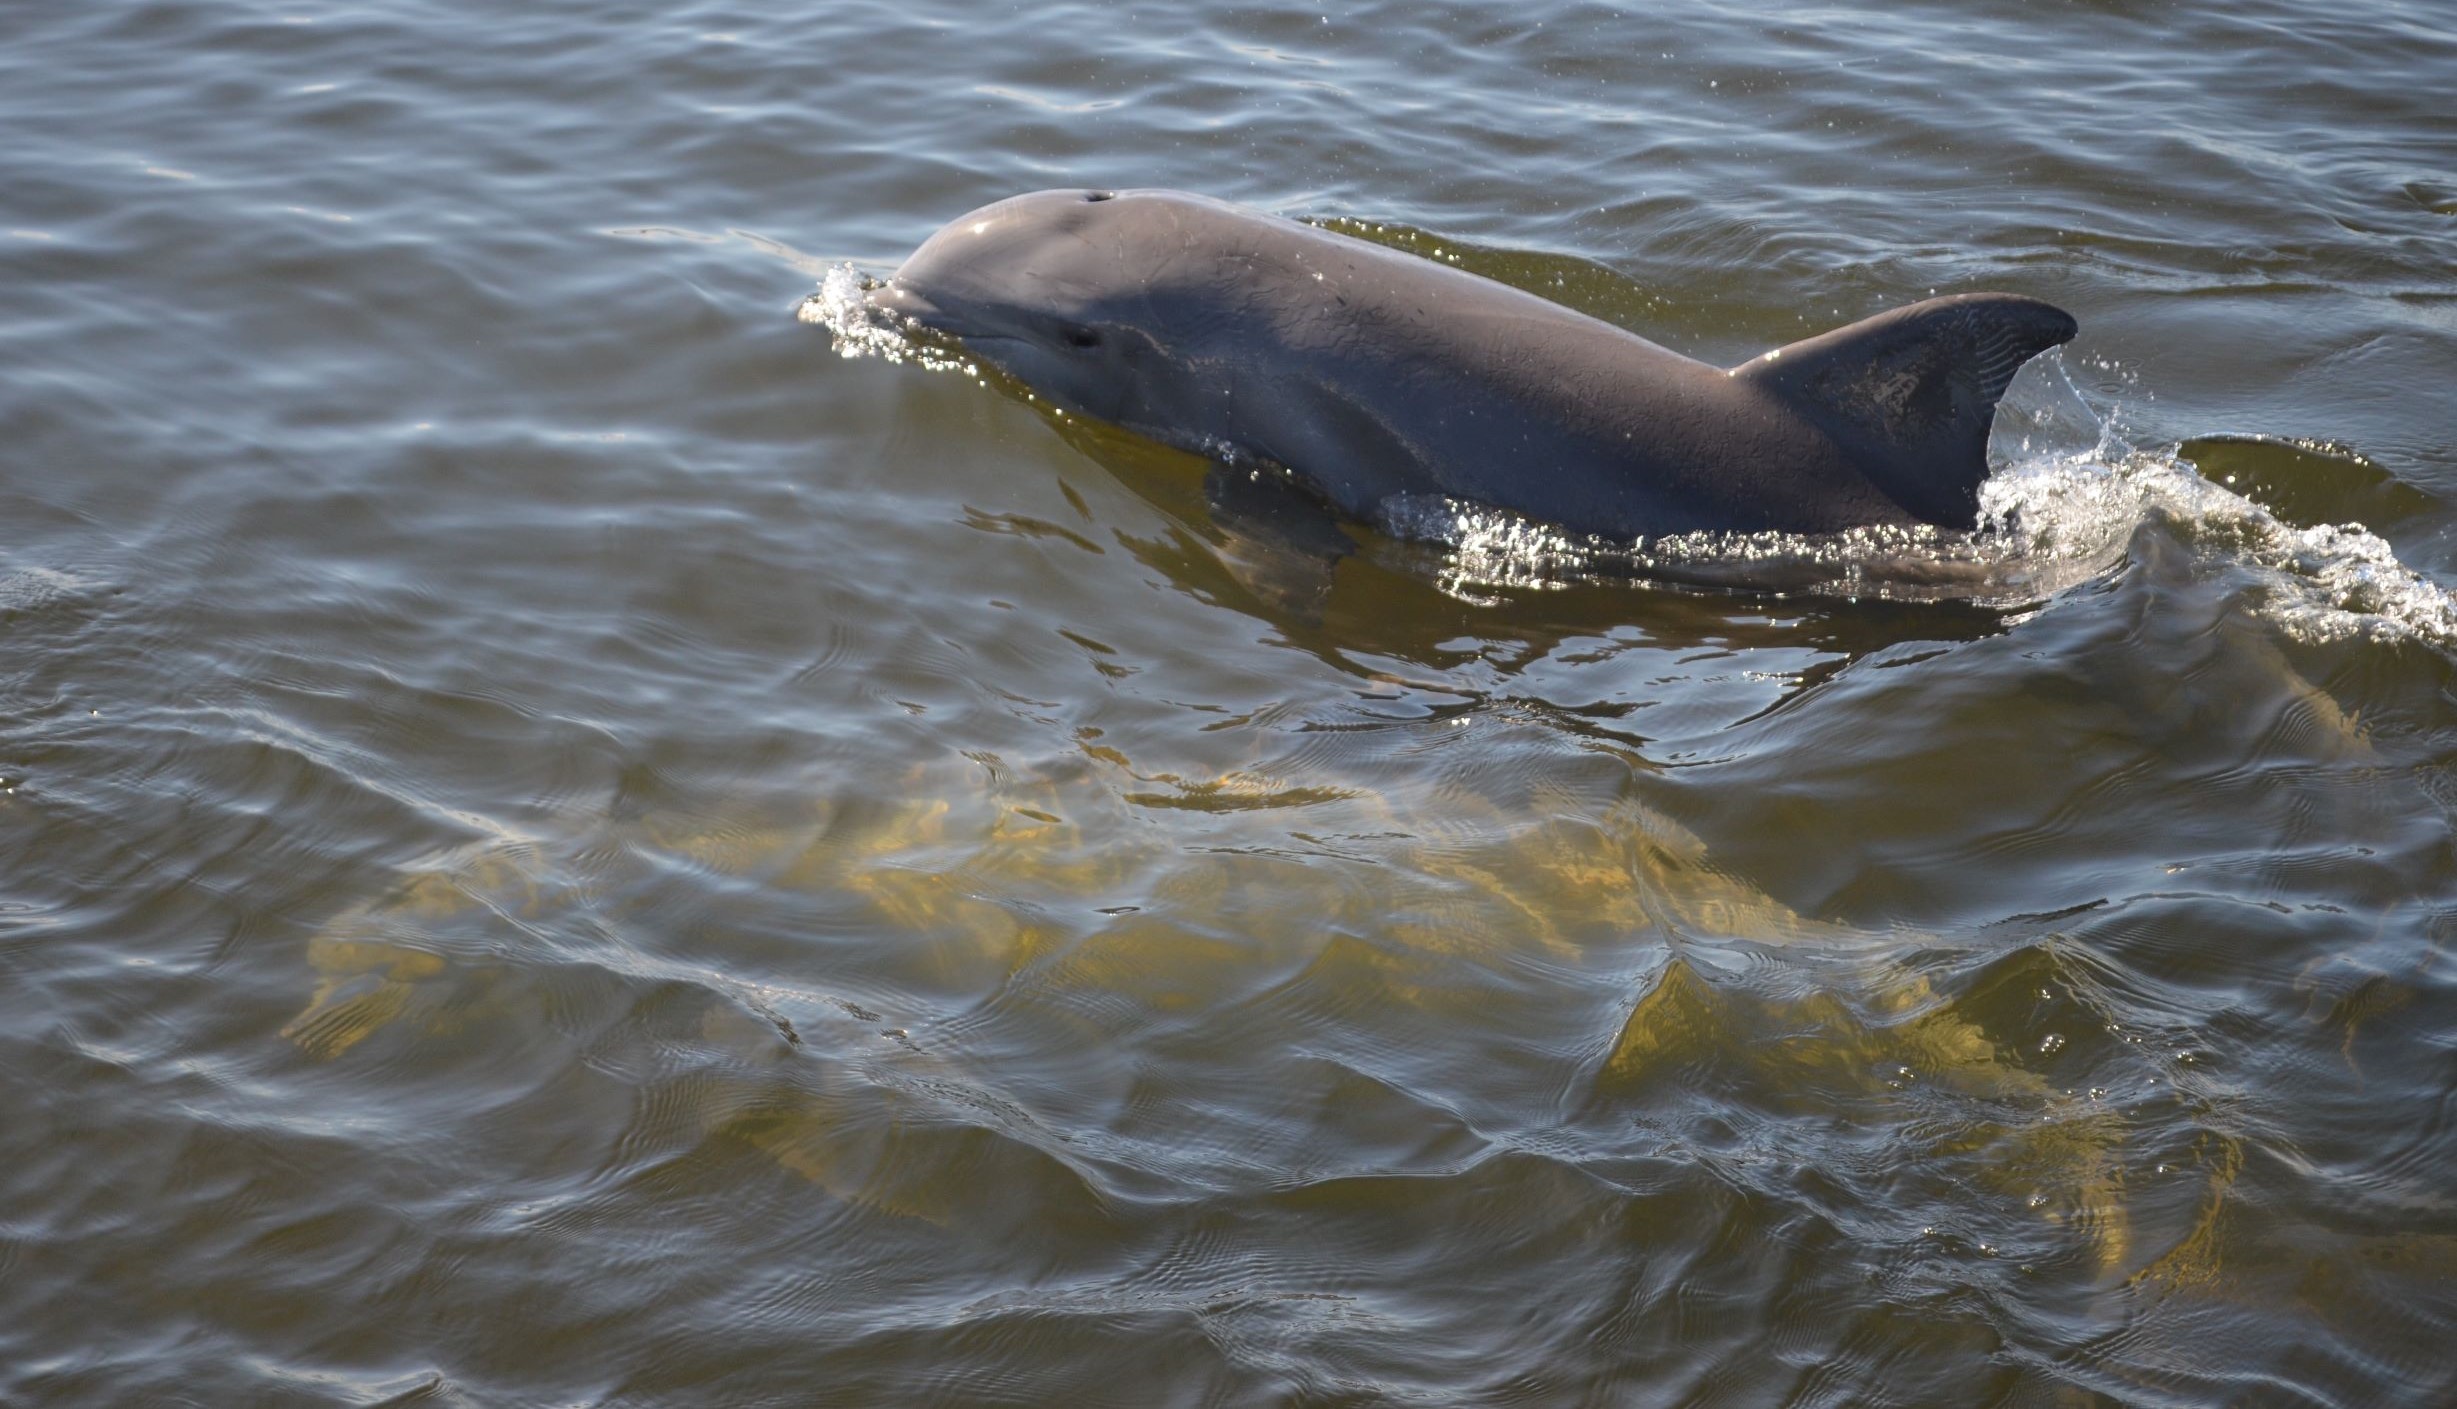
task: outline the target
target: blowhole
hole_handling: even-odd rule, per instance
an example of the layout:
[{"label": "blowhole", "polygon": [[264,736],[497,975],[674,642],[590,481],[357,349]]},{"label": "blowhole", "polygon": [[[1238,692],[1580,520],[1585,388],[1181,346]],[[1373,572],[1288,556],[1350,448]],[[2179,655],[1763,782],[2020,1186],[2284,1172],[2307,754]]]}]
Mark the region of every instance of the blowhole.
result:
[{"label": "blowhole", "polygon": [[1078,325],[1067,328],[1064,336],[1069,345],[1081,349],[1097,347],[1101,341],[1098,331],[1090,327]]},{"label": "blowhole", "polygon": [[1084,197],[1086,202],[1100,202],[1114,199],[1116,193],[1114,191],[1099,190],[1087,192]]}]

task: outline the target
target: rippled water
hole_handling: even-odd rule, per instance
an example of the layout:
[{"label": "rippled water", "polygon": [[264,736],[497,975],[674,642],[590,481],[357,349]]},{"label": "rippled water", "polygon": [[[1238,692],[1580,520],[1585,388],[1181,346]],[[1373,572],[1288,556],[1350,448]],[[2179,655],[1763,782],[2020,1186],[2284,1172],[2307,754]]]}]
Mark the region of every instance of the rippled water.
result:
[{"label": "rippled water", "polygon": [[[0,1400],[12,1404],[2401,1404],[2457,1398],[2457,856],[2457,431],[2456,24],[2436,5],[1933,5],[1764,17],[1716,6],[835,5],[96,2],[0,19]],[[833,269],[881,274],[946,218],[1014,191],[1073,183],[1191,187],[1453,260],[1722,362],[1933,292],[2007,288],[2072,308],[2083,335],[2018,381],[1996,435],[1995,529],[1974,539],[1594,545],[1458,504],[1399,505],[1337,564],[1228,512],[1200,462],[1045,410],[994,379],[863,355],[793,314]],[[1769,563],[1788,594],[1684,587]]]}]

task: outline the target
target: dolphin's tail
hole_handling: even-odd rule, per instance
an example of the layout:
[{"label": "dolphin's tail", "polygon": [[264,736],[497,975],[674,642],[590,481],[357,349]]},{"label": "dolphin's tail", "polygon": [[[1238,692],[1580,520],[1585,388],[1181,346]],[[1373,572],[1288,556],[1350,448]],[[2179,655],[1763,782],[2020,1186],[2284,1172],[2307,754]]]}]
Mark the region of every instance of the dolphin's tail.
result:
[{"label": "dolphin's tail", "polygon": [[1765,354],[1732,371],[1780,396],[1818,424],[1877,486],[1915,517],[1942,525],[1970,529],[1977,521],[1979,484],[1987,476],[1986,447],[1995,406],[2016,372],[2031,356],[2073,338],[2078,323],[2066,312],[2033,298],[1999,293],[1976,293],[1934,299],[1896,309]]}]

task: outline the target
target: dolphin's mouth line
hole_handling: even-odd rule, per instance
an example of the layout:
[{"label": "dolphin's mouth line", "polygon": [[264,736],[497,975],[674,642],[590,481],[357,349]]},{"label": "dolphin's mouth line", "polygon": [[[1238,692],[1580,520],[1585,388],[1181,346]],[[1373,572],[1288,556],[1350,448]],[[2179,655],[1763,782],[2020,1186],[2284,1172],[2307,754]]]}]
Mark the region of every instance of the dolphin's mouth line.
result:
[{"label": "dolphin's mouth line", "polygon": [[991,331],[980,327],[960,301],[952,306],[893,277],[871,291],[868,301],[872,308],[900,322],[908,334],[920,333],[943,338],[951,338],[967,343],[993,343],[1032,344],[1036,339],[1025,333]]},{"label": "dolphin's mouth line", "polygon": [[961,316],[909,291],[898,290],[893,298],[884,300],[873,298],[872,307],[901,322],[906,329],[966,341],[1027,341],[1020,335],[971,330],[965,327]]},{"label": "dolphin's mouth line", "polygon": [[[1020,342],[1027,340],[1019,335],[969,330],[960,317],[926,300],[907,293],[897,300],[871,300],[871,307],[900,325],[908,336],[919,335],[965,342],[992,341]],[[898,303],[920,304],[917,308]]]}]

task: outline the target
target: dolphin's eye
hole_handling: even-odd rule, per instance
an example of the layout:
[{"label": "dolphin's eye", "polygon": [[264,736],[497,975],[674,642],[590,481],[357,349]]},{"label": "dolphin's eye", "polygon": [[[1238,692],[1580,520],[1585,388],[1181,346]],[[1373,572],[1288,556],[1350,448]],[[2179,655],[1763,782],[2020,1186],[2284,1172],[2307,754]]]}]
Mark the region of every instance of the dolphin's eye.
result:
[{"label": "dolphin's eye", "polygon": [[1089,349],[1099,346],[1101,339],[1098,330],[1086,325],[1074,324],[1066,327],[1063,333],[1064,340],[1071,346],[1080,349]]}]

